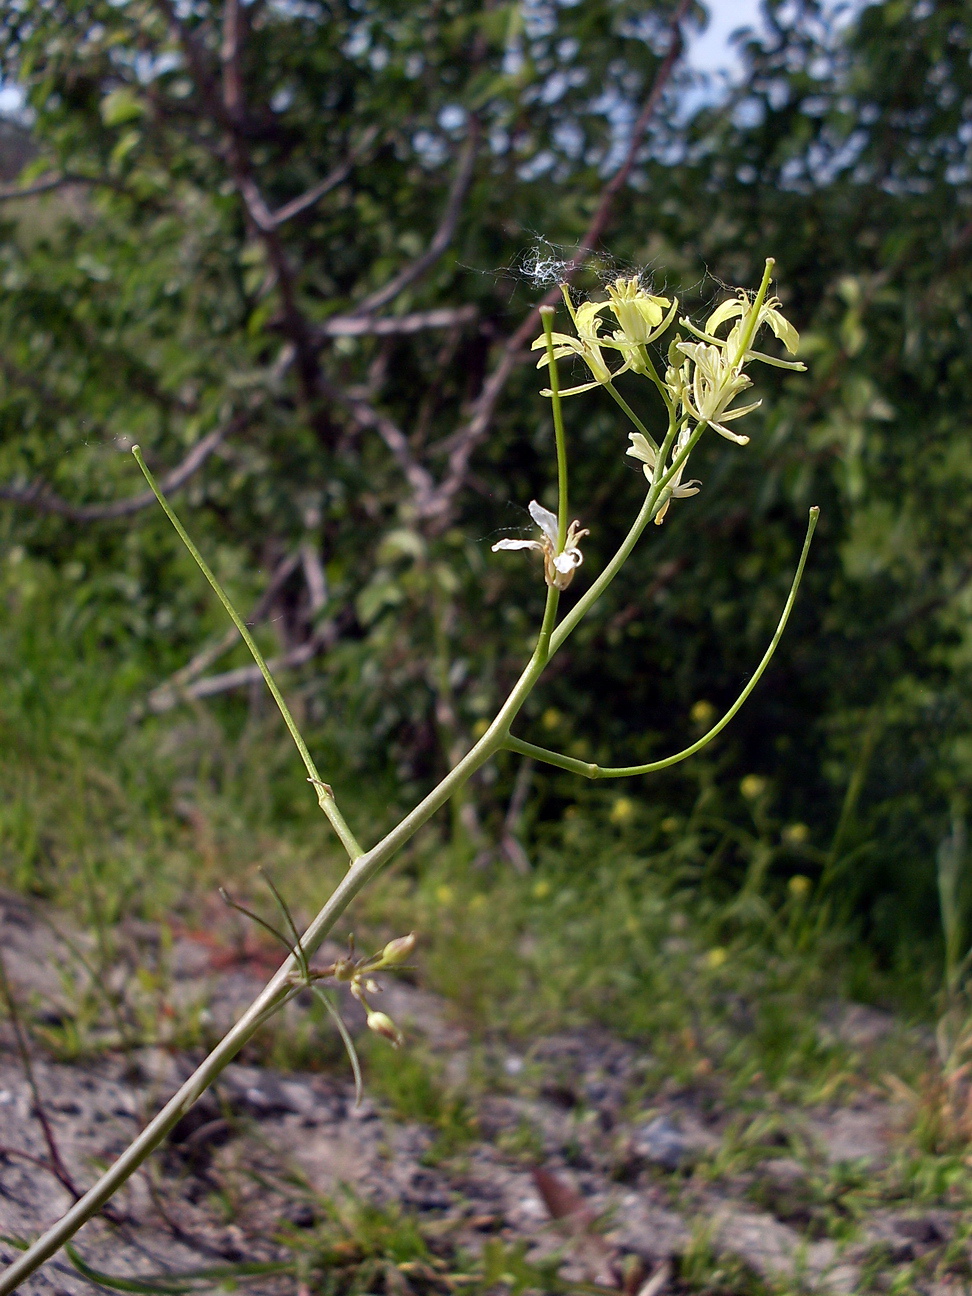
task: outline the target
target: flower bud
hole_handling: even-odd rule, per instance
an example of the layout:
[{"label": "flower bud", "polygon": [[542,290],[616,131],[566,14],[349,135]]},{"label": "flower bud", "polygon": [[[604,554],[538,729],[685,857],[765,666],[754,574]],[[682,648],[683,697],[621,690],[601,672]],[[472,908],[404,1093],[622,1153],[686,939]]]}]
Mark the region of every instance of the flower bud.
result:
[{"label": "flower bud", "polygon": [[387,943],[382,952],[381,961],[383,965],[397,964],[403,962],[414,950],[416,943],[416,934],[412,932],[405,936],[397,938]]},{"label": "flower bud", "polygon": [[369,1011],[367,1018],[367,1025],[369,1029],[389,1040],[395,1048],[403,1043],[404,1037],[387,1014],[379,1011]]}]

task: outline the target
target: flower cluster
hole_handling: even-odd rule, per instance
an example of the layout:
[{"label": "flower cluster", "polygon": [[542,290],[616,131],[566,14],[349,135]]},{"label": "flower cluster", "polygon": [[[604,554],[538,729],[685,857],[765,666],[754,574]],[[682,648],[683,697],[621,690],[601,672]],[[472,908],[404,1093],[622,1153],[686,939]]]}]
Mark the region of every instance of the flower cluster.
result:
[{"label": "flower cluster", "polygon": [[[663,376],[654,365],[648,347],[670,329],[678,311],[678,299],[650,293],[636,276],[618,278],[607,286],[607,300],[575,305],[566,284],[562,289],[574,332],[539,336],[531,348],[544,351],[537,368],[568,357],[582,359],[593,379],[559,393],[571,397],[600,386],[608,388],[640,429],[629,434],[631,444],[626,453],[641,463],[650,489],[658,490],[654,521],[661,525],[673,500],[697,495],[701,482],[683,479],[691,450],[705,426],[740,446],[750,440],[728,426],[758,408],[760,401],[735,406],[732,402],[753,384],[745,369],[752,360],[791,370],[804,370],[802,362],[780,359],[752,348],[759,331],[767,326],[792,356],[799,347],[799,333],[781,312],[779,298],[766,295],[772,261],[768,261],[763,282],[755,296],[742,289],[714,309],[701,329],[684,316],[678,321],[689,337],[677,333],[670,344]],[[566,589],[582,559],[577,541],[588,533],[572,522],[562,551],[558,545],[558,519],[534,500],[528,508],[542,535],[537,540],[500,540],[492,549],[534,549],[543,553],[546,584],[560,590]],[[669,415],[668,433],[660,447],[614,389],[613,380],[627,371],[648,378],[661,393]],[[732,325],[724,338],[719,332],[727,324]],[[617,327],[610,329],[609,314]]]},{"label": "flower cluster", "polygon": [[[643,289],[635,276],[629,279],[619,278],[608,287],[608,300],[600,303],[586,302],[576,307],[565,284],[561,289],[577,335],[553,332],[554,356],[557,360],[578,355],[589,368],[594,380],[563,391],[562,396],[576,395],[612,381],[618,375],[628,370],[647,376],[651,370],[647,347],[667,330],[674,318],[678,307],[677,300],[650,294]],[[620,327],[608,336],[602,335],[602,313],[608,309],[612,311]],[[623,364],[612,372],[603,354],[604,348],[620,352]],[[546,348],[546,336],[542,335],[533,342],[532,349]],[[538,369],[548,365],[549,354],[544,354],[538,362]]]},{"label": "flower cluster", "polygon": [[367,996],[381,992],[382,987],[373,978],[373,973],[401,966],[413,951],[416,944],[416,933],[410,933],[387,943],[379,953],[364,959],[354,958],[353,939],[347,957],[341,957],[325,967],[307,970],[306,977],[294,976],[295,985],[329,979],[348,984],[351,994],[365,1008],[367,1028],[387,1039],[396,1047],[401,1045],[404,1038],[400,1030],[386,1013],[372,1008]]}]

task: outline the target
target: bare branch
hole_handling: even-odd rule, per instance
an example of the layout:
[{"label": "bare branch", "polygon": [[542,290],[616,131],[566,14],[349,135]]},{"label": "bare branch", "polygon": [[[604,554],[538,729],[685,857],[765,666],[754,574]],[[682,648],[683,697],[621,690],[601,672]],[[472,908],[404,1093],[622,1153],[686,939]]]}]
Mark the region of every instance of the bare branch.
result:
[{"label": "bare branch", "polygon": [[384,286],[363,300],[351,313],[355,316],[368,315],[388,304],[408,286],[427,272],[443,254],[453,238],[464,201],[473,178],[475,161],[481,132],[478,119],[472,115],[469,120],[469,132],[462,151],[457,171],[440,224],[426,251],[412,263],[405,267]]},{"label": "bare branch", "polygon": [[279,208],[272,216],[273,226],[277,228],[310,207],[345,180],[353,168],[374,141],[378,134],[378,126],[373,126],[366,131],[359,142],[343,162],[333,169],[330,174],[303,194],[293,199]]},{"label": "bare branch", "polygon": [[[182,688],[163,694],[161,689],[154,691],[147,701],[148,709],[156,713],[171,709],[181,701],[206,698],[261,682],[262,674],[254,663],[199,680]],[[333,646],[339,637],[343,627],[337,619],[323,623],[308,640],[282,655],[267,661],[266,666],[272,674],[304,665],[315,656]]]},{"label": "bare branch", "polygon": [[0,186],[0,201],[6,201],[32,197],[71,185],[103,186],[124,192],[124,186],[112,178],[100,176],[88,176],[81,174],[66,173],[44,176],[25,186],[14,185],[10,186]]},{"label": "bare branch", "polygon": [[[152,690],[147,699],[148,709],[154,712],[162,711],[175,705],[187,685],[208,669],[240,640],[239,632],[235,626],[231,626],[220,639],[202,649],[183,667],[178,670],[164,683]],[[296,569],[302,560],[302,550],[285,557],[274,570],[267,585],[246,619],[248,625],[257,624],[266,614],[283,585]]]},{"label": "bare branch", "polygon": [[308,539],[301,547],[300,558],[309,598],[310,614],[315,618],[326,606],[328,599],[327,579],[317,546]]},{"label": "bare branch", "polygon": [[232,122],[240,123],[243,112],[243,86],[240,66],[241,26],[242,18],[239,0],[225,0],[224,9],[223,37],[220,55],[223,71],[223,105],[227,116]]},{"label": "bare branch", "polygon": [[[521,352],[537,325],[540,307],[558,301],[560,294],[559,284],[539,302],[504,345],[496,365],[473,404],[467,421],[449,440],[449,457],[446,473],[432,496],[425,501],[425,515],[440,522],[446,517],[454,497],[465,481],[470,457],[488,429],[497,403],[512,371],[521,361]],[[683,49],[682,26],[693,0],[681,0],[669,25],[669,48],[657,71],[645,103],[633,128],[627,151],[621,165],[605,186],[594,214],[577,251],[564,270],[561,282],[571,282],[607,226],[615,198],[630,177],[647,127]]]},{"label": "bare branch", "polygon": [[190,70],[198,90],[211,116],[222,126],[226,125],[223,109],[223,102],[219,92],[218,83],[208,64],[204,53],[190,28],[180,17],[172,0],[154,0],[155,6],[160,9],[169,24],[177,33]]},{"label": "bare branch", "polygon": [[433,309],[413,312],[400,316],[378,318],[355,316],[333,316],[316,327],[316,332],[320,337],[406,335],[425,330],[455,328],[471,322],[478,316],[477,308],[471,304],[462,307]]},{"label": "bare branch", "polygon": [[[156,498],[150,490],[137,495],[103,504],[75,505],[56,494],[43,482],[25,488],[0,487],[0,500],[16,503],[40,512],[58,515],[74,521],[85,522],[114,519],[130,515],[154,503]],[[199,441],[181,463],[162,478],[160,485],[166,495],[179,490],[198,469],[226,437],[239,431],[247,420],[247,415],[239,415],[212,431]]]},{"label": "bare branch", "polygon": [[343,389],[328,385],[326,389],[328,395],[345,407],[359,427],[374,429],[381,436],[414,492],[416,506],[421,514],[425,513],[437,489],[431,473],[414,459],[407,437],[392,419],[361,398]]}]

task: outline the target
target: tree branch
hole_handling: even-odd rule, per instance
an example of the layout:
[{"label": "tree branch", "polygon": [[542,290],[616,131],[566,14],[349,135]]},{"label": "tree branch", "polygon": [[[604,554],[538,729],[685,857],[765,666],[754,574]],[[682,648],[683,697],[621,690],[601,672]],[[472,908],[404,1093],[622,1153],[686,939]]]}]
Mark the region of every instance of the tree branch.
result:
[{"label": "tree branch", "polygon": [[414,492],[415,504],[421,515],[428,507],[428,503],[434,495],[436,487],[433,475],[414,458],[407,437],[392,419],[374,407],[364,399],[338,387],[327,384],[325,389],[328,395],[345,407],[359,427],[376,430],[384,441]]},{"label": "tree branch", "polygon": [[[155,714],[174,708],[180,701],[203,699],[257,683],[263,678],[258,666],[251,664],[211,676],[163,694],[163,686],[149,695],[146,707]],[[336,619],[323,623],[308,640],[286,653],[267,661],[267,668],[274,675],[283,670],[295,668],[305,664],[319,653],[333,646],[342,632],[343,623]]]},{"label": "tree branch", "polygon": [[345,180],[353,168],[374,141],[379,132],[377,126],[372,126],[366,131],[357,145],[351,150],[346,159],[333,169],[327,177],[301,195],[291,200],[278,209],[272,216],[273,227],[278,228],[284,223],[307,209]]},{"label": "tree branch", "polygon": [[[42,482],[26,488],[0,486],[0,500],[22,505],[40,512],[58,515],[74,521],[83,522],[114,519],[130,515],[154,503],[156,498],[150,490],[137,495],[103,504],[75,505],[53,492]],[[239,431],[247,421],[247,415],[239,415],[209,433],[197,443],[183,461],[162,479],[161,488],[168,494],[178,491],[199,468],[226,437]]]},{"label": "tree branch", "polygon": [[116,180],[108,177],[95,177],[72,173],[44,176],[25,186],[0,186],[0,201],[6,201],[32,197],[73,184],[108,187],[120,192],[125,192],[125,187]]},{"label": "tree branch", "polygon": [[474,305],[470,304],[465,306],[452,308],[448,307],[413,312],[400,316],[376,318],[353,315],[333,316],[316,327],[316,334],[321,338],[340,337],[406,335],[429,329],[451,329],[470,323],[477,317],[478,311]]},{"label": "tree branch", "polygon": [[[165,710],[175,705],[187,686],[234,646],[240,640],[239,631],[232,625],[219,640],[201,649],[188,663],[173,674],[168,680],[151,691],[147,700],[147,706],[150,711],[157,712]],[[269,581],[246,619],[247,625],[255,625],[265,616],[282,586],[302,561],[302,550],[285,557],[272,573]]]},{"label": "tree branch", "polygon": [[412,263],[405,267],[382,288],[368,296],[351,311],[353,317],[366,316],[388,304],[407,287],[426,273],[444,253],[454,235],[463,204],[472,181],[481,131],[478,119],[472,115],[469,120],[469,131],[461,154],[457,171],[440,224],[426,251]]}]

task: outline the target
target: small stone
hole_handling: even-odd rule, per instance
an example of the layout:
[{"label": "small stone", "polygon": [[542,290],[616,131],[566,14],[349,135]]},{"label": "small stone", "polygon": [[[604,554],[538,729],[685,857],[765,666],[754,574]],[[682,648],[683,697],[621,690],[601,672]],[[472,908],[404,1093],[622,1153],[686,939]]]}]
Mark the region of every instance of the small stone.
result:
[{"label": "small stone", "polygon": [[647,1162],[657,1165],[670,1172],[675,1171],[689,1159],[692,1149],[684,1134],[667,1116],[659,1116],[637,1130],[632,1141],[632,1149],[635,1154]]},{"label": "small stone", "polygon": [[297,1228],[306,1229],[313,1227],[317,1221],[316,1213],[310,1204],[305,1202],[298,1202],[290,1205],[284,1213],[284,1218]]}]

